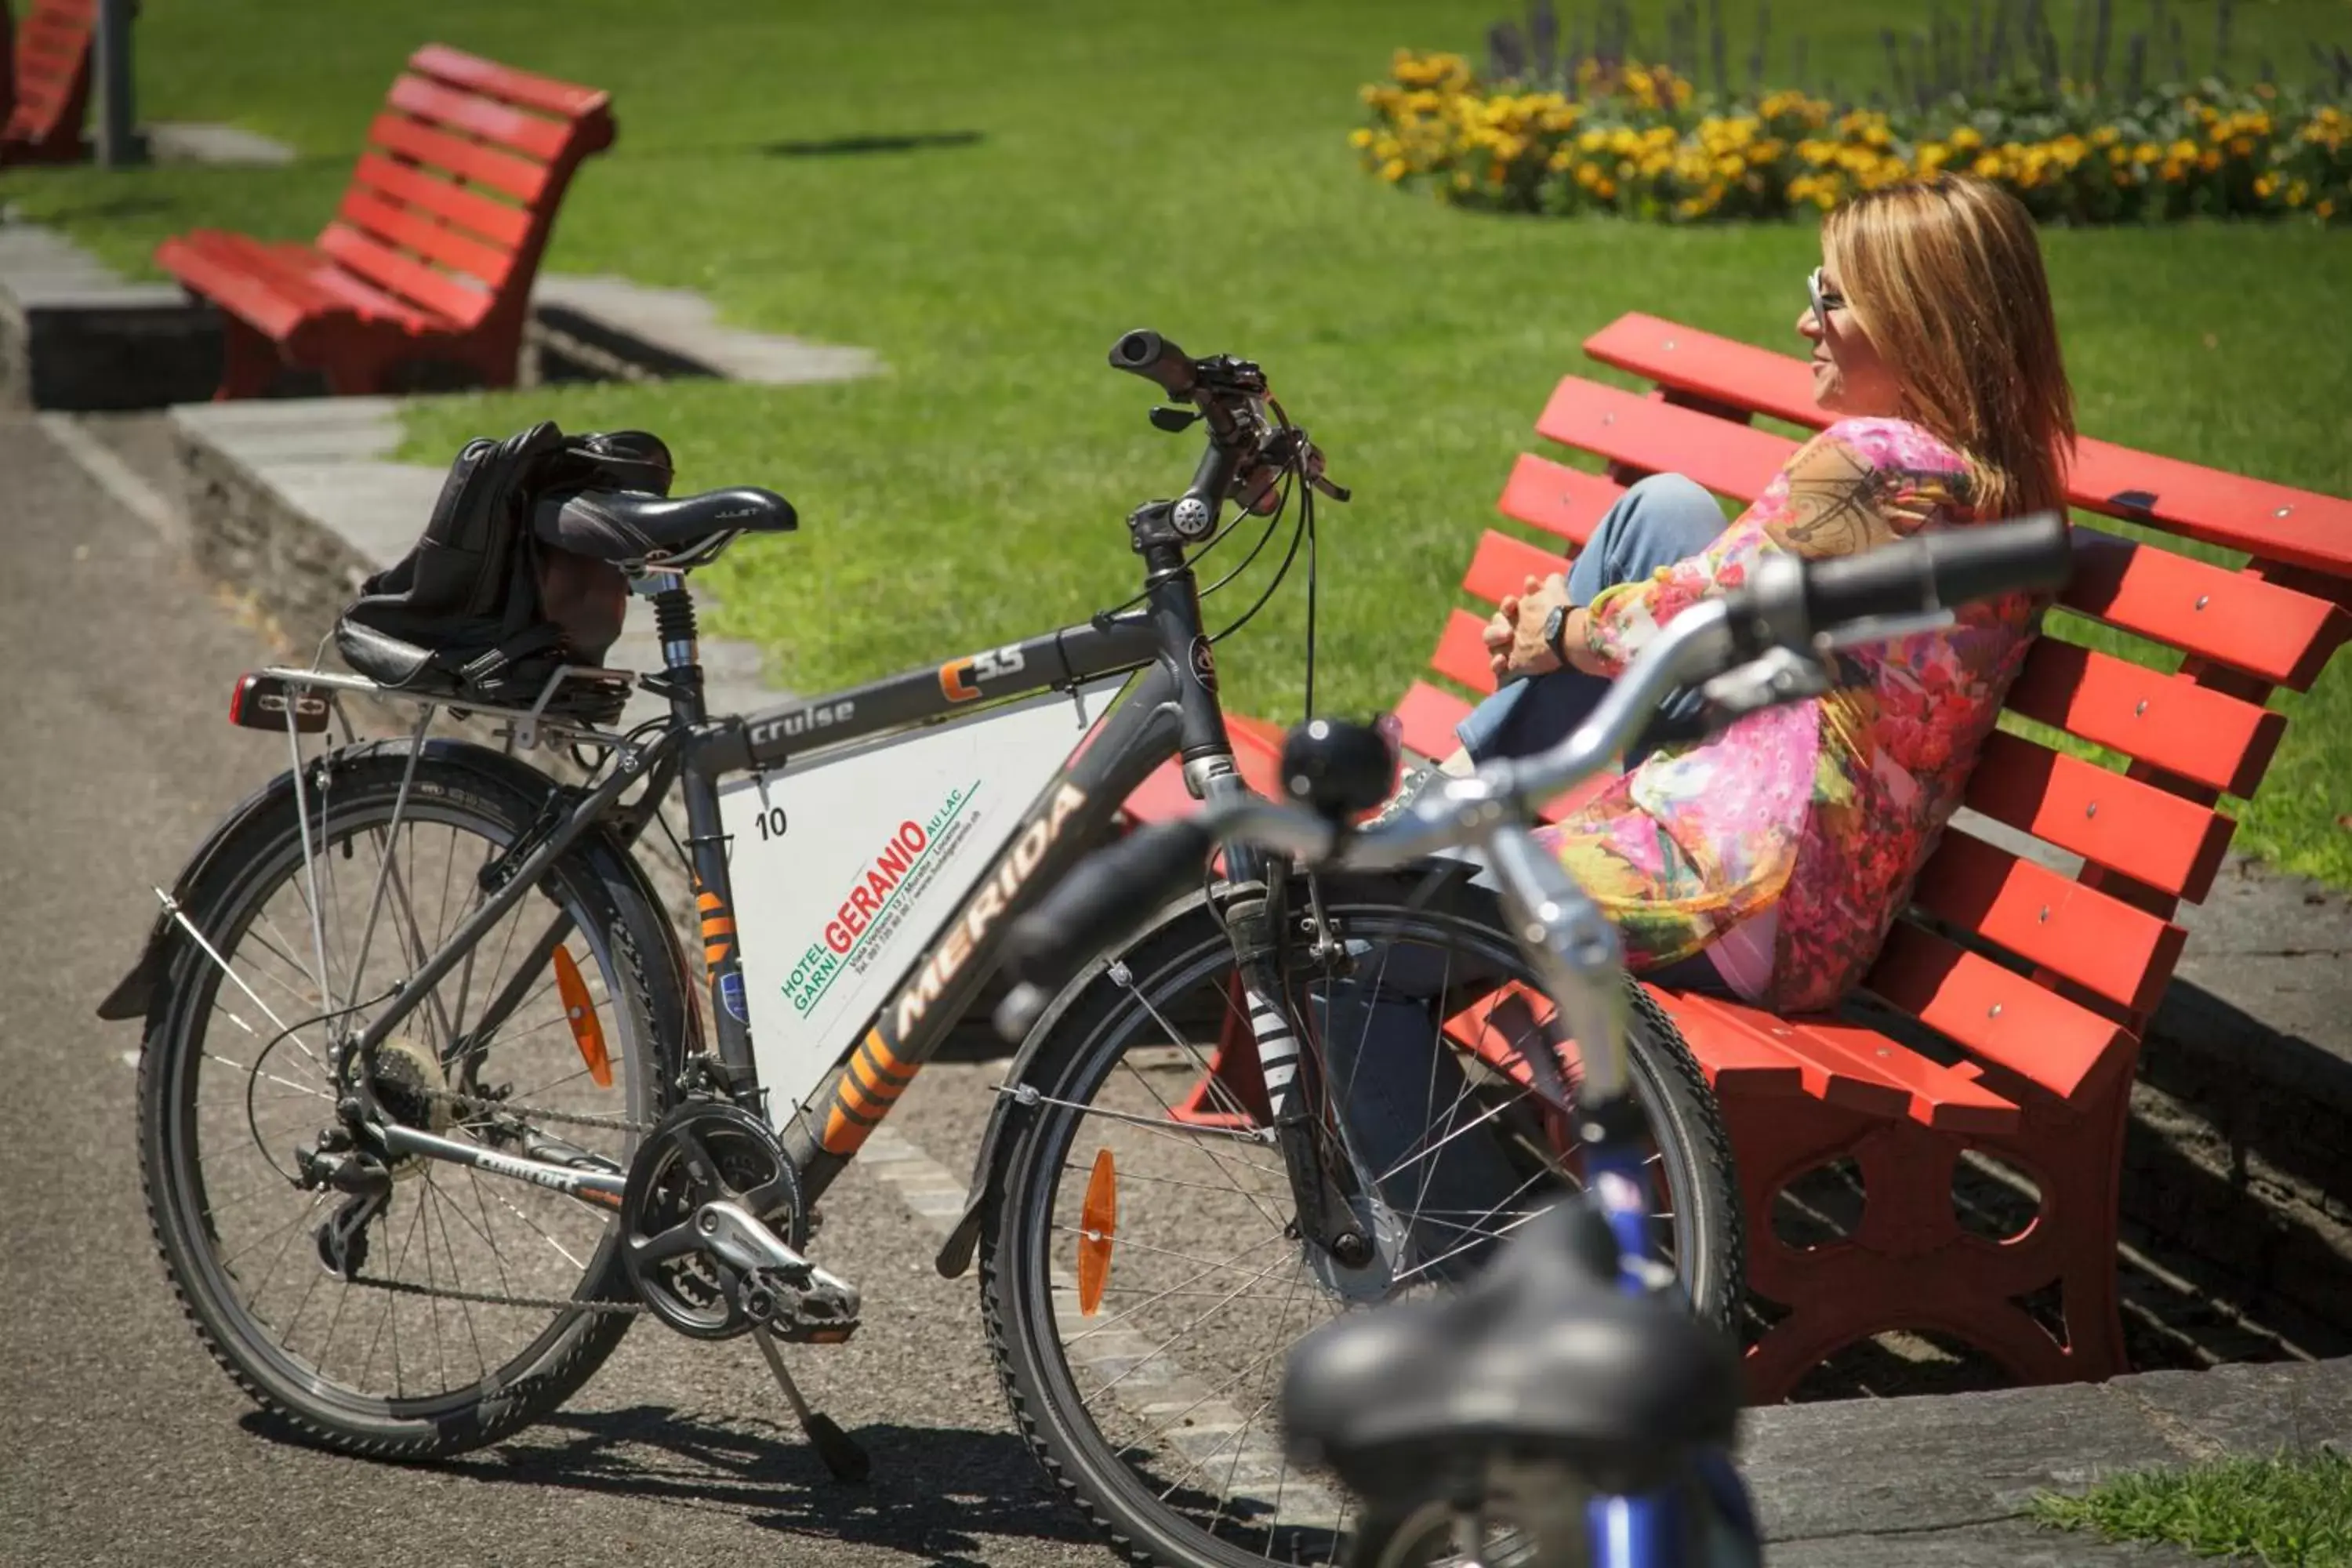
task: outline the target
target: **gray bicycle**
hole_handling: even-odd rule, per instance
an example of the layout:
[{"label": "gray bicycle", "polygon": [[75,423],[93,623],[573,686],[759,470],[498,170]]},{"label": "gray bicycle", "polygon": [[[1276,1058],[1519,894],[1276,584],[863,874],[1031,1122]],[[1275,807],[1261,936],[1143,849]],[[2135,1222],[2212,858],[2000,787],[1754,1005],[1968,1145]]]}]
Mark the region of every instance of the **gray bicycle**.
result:
[{"label": "gray bicycle", "polygon": [[[682,497],[593,487],[529,495],[511,521],[539,547],[617,572],[652,605],[665,664],[643,675],[561,659],[533,626],[521,635],[551,669],[534,694],[272,668],[238,682],[233,720],[283,741],[289,765],[218,826],[167,888],[147,946],[100,1016],[144,1020],[138,1142],[162,1258],[201,1338],[242,1388],[312,1440],[352,1453],[419,1460],[491,1442],[549,1413],[588,1378],[639,1315],[704,1341],[751,1335],[828,1464],[854,1476],[865,1457],[793,1388],[778,1344],[838,1342],[857,1328],[859,1292],[810,1258],[812,1207],[876,1131],[997,969],[1010,918],[1116,830],[1123,802],[1171,759],[1196,798],[1242,795],[1202,598],[1267,548],[1286,515],[1312,556],[1314,499],[1346,499],[1255,364],[1133,332],[1109,356],[1166,395],[1152,423],[1207,437],[1188,488],[1126,519],[1143,579],[1136,600],[1076,625],[745,716],[707,712],[687,574],[742,536],[795,527],[791,506],[763,489]],[[1489,891],[1462,867],[1312,876],[1239,848],[1044,1002],[1001,1083],[940,1271],[978,1269],[988,1334],[1020,1428],[1057,1482],[1138,1561],[1241,1564],[1330,1556],[1357,1505],[1334,1478],[1291,1463],[1271,1416],[1285,1356],[1310,1328],[1357,1307],[1458,1284],[1496,1239],[1584,1184],[1570,1096],[1527,1079],[1513,1041],[1544,1026],[1541,984]],[[1723,1133],[1695,1063],[1664,1016],[1644,1012],[1627,1038],[1646,1140],[1638,1164],[1682,1298],[1703,1318],[1727,1321],[1740,1276],[1738,1224]],[[1371,1158],[1349,1132],[1347,1036],[1332,1009],[1349,986],[1410,1008],[1423,1028],[1405,1133]],[[680,939],[642,858],[670,832],[659,807],[675,793],[701,953]],[[1489,1200],[1448,1208],[1432,1174],[1475,1156],[1499,1175]],[[350,710],[362,698],[403,705],[415,723],[394,740],[359,740]],[[460,710],[501,730],[502,749],[427,732],[436,716]],[[634,689],[667,710],[625,730],[613,717]],[[570,748],[582,766],[562,780],[520,753]],[[479,658],[467,679],[524,667]]]}]

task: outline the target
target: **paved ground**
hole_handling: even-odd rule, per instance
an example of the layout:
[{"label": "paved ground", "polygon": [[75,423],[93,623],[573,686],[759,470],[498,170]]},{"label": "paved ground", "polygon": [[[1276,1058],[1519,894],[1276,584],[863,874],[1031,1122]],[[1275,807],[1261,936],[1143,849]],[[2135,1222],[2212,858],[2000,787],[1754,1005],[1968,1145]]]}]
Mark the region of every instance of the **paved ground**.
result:
[{"label": "paved ground", "polygon": [[[852,1564],[1108,1563],[1075,1514],[1046,1495],[1013,1436],[982,1346],[972,1283],[941,1281],[930,1268],[931,1235],[876,1173],[858,1167],[828,1197],[827,1259],[862,1283],[873,1310],[853,1345],[796,1357],[812,1395],[873,1450],[879,1479],[855,1492],[834,1484],[804,1450],[748,1343],[698,1347],[658,1330],[640,1329],[564,1415],[513,1445],[434,1470],[395,1468],[314,1453],[281,1441],[205,1356],[178,1314],[148,1237],[133,1153],[134,1026],[100,1024],[90,1008],[128,963],[154,910],[152,896],[215,816],[281,764],[272,743],[222,721],[232,676],[272,653],[149,529],[106,500],[28,420],[0,418],[0,660],[17,679],[0,781],[14,806],[0,820],[0,945],[16,955],[0,991],[0,1186],[7,1200],[0,1296],[11,1304],[0,1362],[10,1433],[0,1477],[0,1563],[604,1563],[745,1561]],[[977,1092],[980,1068],[945,1067],[925,1079],[911,1098]]]}]

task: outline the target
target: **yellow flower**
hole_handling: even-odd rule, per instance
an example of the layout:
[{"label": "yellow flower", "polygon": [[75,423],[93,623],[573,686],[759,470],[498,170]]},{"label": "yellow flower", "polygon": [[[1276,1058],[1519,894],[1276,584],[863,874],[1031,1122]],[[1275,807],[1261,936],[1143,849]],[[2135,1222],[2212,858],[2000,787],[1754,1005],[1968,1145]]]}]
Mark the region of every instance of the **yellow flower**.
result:
[{"label": "yellow flower", "polygon": [[2336,210],[2333,197],[2323,199],[2315,205],[2314,212],[2324,220],[2332,219]]},{"label": "yellow flower", "polygon": [[2095,130],[2092,136],[2092,142],[2096,145],[2112,147],[2121,140],[2121,132],[2114,126],[2101,126]]},{"label": "yellow flower", "polygon": [[1599,151],[1608,143],[1609,132],[1597,130],[1584,132],[1578,139],[1578,145],[1580,150],[1590,153]]},{"label": "yellow flower", "polygon": [[2252,186],[2257,197],[2267,200],[2277,188],[2277,182],[2273,174],[2264,174],[2257,178]]},{"label": "yellow flower", "polygon": [[2155,163],[2162,155],[2161,150],[2152,143],[2143,142],[2135,149],[2134,157],[2136,162],[2142,164]]},{"label": "yellow flower", "polygon": [[1360,149],[1370,147],[1374,140],[1374,133],[1369,129],[1360,128],[1350,132],[1350,144]]},{"label": "yellow flower", "polygon": [[1999,177],[2003,166],[2002,162],[1998,155],[1988,153],[1978,158],[1972,165],[1972,172],[1980,178],[1992,179]]},{"label": "yellow flower", "polygon": [[1962,151],[1970,150],[1981,145],[1981,136],[1972,127],[1961,126],[1953,131],[1948,139],[1953,148]]},{"label": "yellow flower", "polygon": [[2175,142],[2168,150],[2170,155],[2173,159],[2185,162],[2198,156],[2198,149],[2195,143],[2184,138]]},{"label": "yellow flower", "polygon": [[1408,173],[1408,165],[1402,159],[1392,159],[1384,164],[1381,172],[1382,179],[1390,183],[1400,182]]},{"label": "yellow flower", "polygon": [[1617,188],[1613,181],[1603,176],[1594,187],[1594,194],[1602,201],[1613,199],[1617,193]]}]

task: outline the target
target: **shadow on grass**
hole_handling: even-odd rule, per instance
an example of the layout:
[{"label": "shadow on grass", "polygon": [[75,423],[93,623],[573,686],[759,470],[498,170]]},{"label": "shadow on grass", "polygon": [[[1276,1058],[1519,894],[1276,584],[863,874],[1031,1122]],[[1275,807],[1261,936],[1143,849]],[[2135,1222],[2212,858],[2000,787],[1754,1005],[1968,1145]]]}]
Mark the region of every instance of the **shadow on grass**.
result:
[{"label": "shadow on grass", "polygon": [[[854,1434],[874,1458],[875,1479],[857,1485],[835,1480],[793,1426],[759,1420],[722,1419],[643,1404],[614,1412],[558,1412],[507,1444],[434,1466],[441,1473],[487,1483],[560,1489],[707,1513],[722,1510],[766,1531],[895,1551],[950,1568],[983,1568],[984,1537],[1004,1535],[1089,1548],[1099,1541],[1078,1514],[1046,1491],[1034,1458],[1017,1438],[1007,1433],[877,1425]],[[289,1423],[258,1411],[241,1419],[247,1429],[277,1441],[302,1444],[304,1436]]]},{"label": "shadow on grass", "polygon": [[767,143],[759,150],[779,157],[823,157],[919,152],[974,145],[983,139],[979,131],[961,131],[894,134],[887,133],[813,140],[791,140]]}]

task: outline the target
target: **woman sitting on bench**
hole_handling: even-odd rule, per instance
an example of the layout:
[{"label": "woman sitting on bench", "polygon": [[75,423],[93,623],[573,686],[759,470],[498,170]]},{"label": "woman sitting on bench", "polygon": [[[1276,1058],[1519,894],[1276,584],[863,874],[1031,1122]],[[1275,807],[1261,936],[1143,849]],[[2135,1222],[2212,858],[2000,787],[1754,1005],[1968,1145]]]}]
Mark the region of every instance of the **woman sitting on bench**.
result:
[{"label": "woman sitting on bench", "polygon": [[[1639,481],[1612,506],[1571,568],[1504,599],[1485,637],[1502,688],[1458,726],[1464,750],[1440,766],[1463,773],[1477,759],[1538,752],[1569,733],[1645,640],[1687,605],[1737,584],[1762,552],[1848,555],[1916,532],[2062,506],[2073,410],[2032,220],[2014,198],[1974,178],[1944,175],[1864,193],[1829,216],[1797,331],[1812,343],[1813,397],[1839,419],[1801,447],[1751,507],[1727,527],[1715,499],[1690,479],[1664,473]],[[1761,710],[1706,741],[1657,747],[1570,816],[1539,834],[1621,930],[1630,967],[1659,984],[1735,997],[1782,1014],[1827,1008],[1857,984],[1874,959],[1936,836],[1952,811],[2031,639],[2035,609],[2022,595],[1962,608],[1954,628],[1846,655],[1855,682],[1816,700]],[[1409,1147],[1426,1121],[1425,1056],[1380,1048],[1385,1010],[1425,1038],[1428,1016],[1387,977],[1375,996],[1332,996],[1375,1016],[1327,1031],[1352,1129],[1370,1148]],[[1382,1061],[1397,1063],[1415,1082],[1387,1084]]]}]

